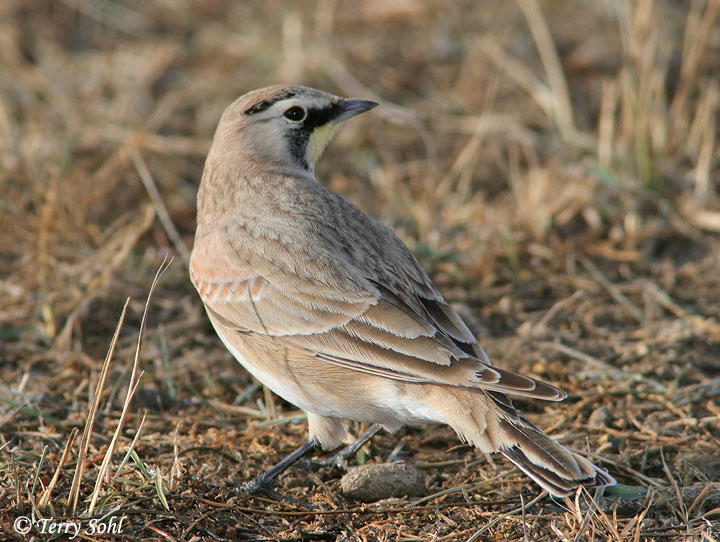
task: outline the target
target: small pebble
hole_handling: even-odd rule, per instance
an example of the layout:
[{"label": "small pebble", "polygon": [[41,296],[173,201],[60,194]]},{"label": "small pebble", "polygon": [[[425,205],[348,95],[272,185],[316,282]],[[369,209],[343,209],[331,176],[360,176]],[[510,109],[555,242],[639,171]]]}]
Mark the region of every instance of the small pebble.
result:
[{"label": "small pebble", "polygon": [[392,497],[413,496],[421,496],[426,494],[426,478],[424,473],[412,466],[401,462],[396,463],[369,464],[354,468],[343,477],[340,482],[343,493],[348,497],[363,502],[371,502]]},{"label": "small pebble", "polygon": [[607,407],[599,407],[592,412],[588,419],[588,427],[592,429],[604,429],[610,426],[614,419],[613,415]]}]

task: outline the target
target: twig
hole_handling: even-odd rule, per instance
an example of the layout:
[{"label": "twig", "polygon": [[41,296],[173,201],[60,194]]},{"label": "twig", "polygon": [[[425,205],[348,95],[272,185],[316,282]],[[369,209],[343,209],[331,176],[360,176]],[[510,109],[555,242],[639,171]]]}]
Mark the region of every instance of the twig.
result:
[{"label": "twig", "polygon": [[443,496],[456,493],[464,492],[468,490],[476,489],[493,483],[500,479],[500,475],[477,483],[461,485],[438,492],[408,503],[408,508],[416,507],[416,506]]},{"label": "twig", "polygon": [[524,512],[525,508],[531,506],[547,495],[547,493],[544,489],[541,493],[526,505],[521,505],[521,507],[514,509],[496,518],[485,525],[471,536],[466,542],[473,542],[479,538],[482,533],[503,520],[519,511]]},{"label": "twig", "polygon": [[661,383],[653,379],[644,376],[640,374],[623,371],[605,362],[571,347],[558,343],[546,341],[548,342],[541,342],[539,346],[553,349],[570,357],[578,360],[603,371],[619,379],[637,381],[648,384],[661,393],[666,393],[669,389]]},{"label": "twig", "polygon": [[530,331],[530,335],[537,335],[542,333],[546,330],[546,326],[559,311],[566,306],[584,296],[585,292],[582,290],[577,290],[571,295],[556,302],[552,306],[547,312],[537,323],[533,325]]},{"label": "twig", "polygon": [[133,146],[129,146],[129,152],[140,178],[150,197],[164,230],[185,263],[189,264],[190,258],[190,254],[188,250],[174,225],[158,191],[155,183],[142,157],[137,149]]},{"label": "twig", "polygon": [[640,325],[645,325],[645,319],[640,309],[634,304],[608,280],[595,264],[580,253],[577,257],[583,265],[598,283],[605,288],[616,301],[627,309],[633,317],[637,320]]}]

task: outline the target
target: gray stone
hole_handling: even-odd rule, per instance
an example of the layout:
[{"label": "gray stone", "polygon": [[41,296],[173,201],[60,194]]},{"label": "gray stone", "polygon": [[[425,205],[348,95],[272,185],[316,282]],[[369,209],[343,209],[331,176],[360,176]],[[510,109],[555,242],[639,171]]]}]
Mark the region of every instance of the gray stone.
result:
[{"label": "gray stone", "polygon": [[596,409],[592,412],[588,419],[588,427],[592,429],[604,429],[610,426],[614,419],[612,414],[608,408],[603,406]]},{"label": "gray stone", "polygon": [[375,464],[369,464],[354,468],[343,477],[340,482],[343,493],[349,498],[364,502],[371,502],[392,497],[413,496],[421,496],[426,494],[426,487],[425,474],[416,468],[405,463]]}]

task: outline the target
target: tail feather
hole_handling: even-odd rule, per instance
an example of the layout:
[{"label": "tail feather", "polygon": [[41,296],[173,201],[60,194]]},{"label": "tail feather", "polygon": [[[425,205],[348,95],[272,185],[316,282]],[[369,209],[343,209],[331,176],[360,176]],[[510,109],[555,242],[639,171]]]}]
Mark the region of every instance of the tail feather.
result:
[{"label": "tail feather", "polygon": [[500,391],[482,390],[480,394],[474,390],[437,387],[415,387],[419,400],[426,401],[429,406],[443,413],[445,421],[454,429],[461,438],[486,453],[501,453],[534,481],[554,496],[563,497],[573,494],[580,486],[602,487],[616,484],[612,476],[586,459],[554,441],[528,420],[519,414],[507,396]]},{"label": "tail feather", "polygon": [[516,443],[500,452],[527,475],[554,496],[564,497],[573,493],[579,486],[598,487],[613,485],[617,483],[612,476],[589,461],[552,440],[530,422],[522,417],[512,420],[505,419],[500,422],[501,427],[510,442]]}]

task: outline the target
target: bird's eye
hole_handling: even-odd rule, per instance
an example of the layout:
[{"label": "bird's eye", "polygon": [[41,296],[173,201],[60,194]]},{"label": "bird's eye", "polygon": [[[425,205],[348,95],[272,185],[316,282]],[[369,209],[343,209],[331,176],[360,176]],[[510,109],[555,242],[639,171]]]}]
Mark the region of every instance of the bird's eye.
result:
[{"label": "bird's eye", "polygon": [[285,111],[283,116],[287,119],[293,122],[300,122],[306,118],[307,114],[306,110],[299,106],[294,106]]}]

